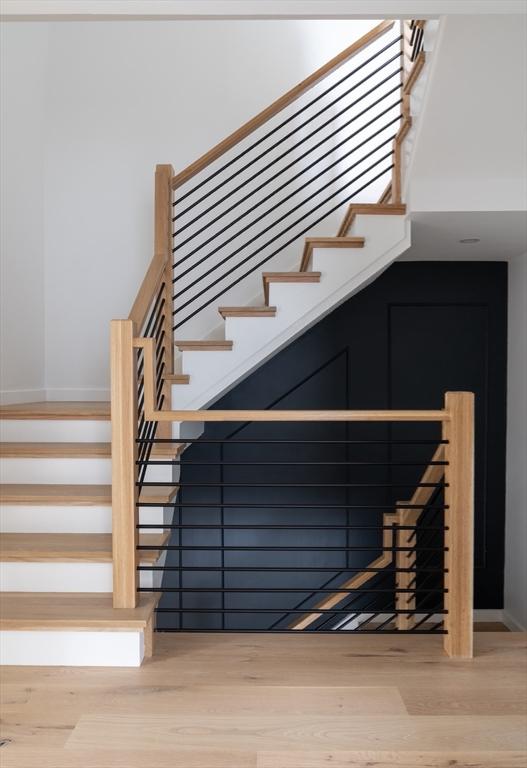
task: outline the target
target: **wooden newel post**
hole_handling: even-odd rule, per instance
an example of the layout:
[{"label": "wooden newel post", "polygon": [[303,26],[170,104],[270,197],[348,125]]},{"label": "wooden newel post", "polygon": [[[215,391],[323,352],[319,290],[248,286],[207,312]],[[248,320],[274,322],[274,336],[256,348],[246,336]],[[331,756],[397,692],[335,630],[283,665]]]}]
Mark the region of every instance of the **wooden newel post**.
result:
[{"label": "wooden newel post", "polygon": [[136,608],[138,579],[137,568],[137,489],[136,485],[137,433],[137,390],[135,352],[133,347],[134,325],[131,320],[112,320],[111,325],[111,422],[112,426],[111,445],[112,469],[112,544],[113,576],[113,604],[115,608]]},{"label": "wooden newel post", "polygon": [[445,522],[448,529],[445,533],[445,546],[449,549],[445,554],[445,586],[448,591],[445,596],[445,606],[448,612],[445,618],[446,633],[444,644],[445,651],[450,657],[471,658],[473,654],[473,551],[474,529],[474,394],[469,392],[448,392],[445,396],[445,409],[449,419],[443,423],[443,437],[449,441],[445,448],[445,457],[448,464],[445,468],[445,503],[448,508],[445,512]]},{"label": "wooden newel post", "polygon": [[[173,296],[172,239],[172,179],[175,171],[171,165],[157,165],[155,175],[154,233],[154,257],[161,257],[165,262],[164,282],[165,286],[164,291],[165,302],[164,307],[164,348],[165,374],[170,376],[174,371],[173,320]],[[162,410],[171,409],[171,383],[165,380],[163,387],[164,401]],[[163,438],[171,438],[171,424],[167,422],[162,422],[158,425],[157,436]]]}]

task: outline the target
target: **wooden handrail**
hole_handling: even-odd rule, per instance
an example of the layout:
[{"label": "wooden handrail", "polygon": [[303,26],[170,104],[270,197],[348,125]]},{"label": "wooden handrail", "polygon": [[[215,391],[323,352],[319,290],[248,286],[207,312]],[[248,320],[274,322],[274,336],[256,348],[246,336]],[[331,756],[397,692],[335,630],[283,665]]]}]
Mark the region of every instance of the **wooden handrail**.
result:
[{"label": "wooden handrail", "polygon": [[144,324],[150,309],[161,284],[166,265],[166,260],[163,255],[155,255],[152,259],[130,311],[128,318],[133,324],[135,334],[139,333]]},{"label": "wooden handrail", "polygon": [[191,164],[172,178],[172,189],[176,189],[201,171],[291,103],[325,77],[354,56],[376,39],[392,28],[395,22],[391,20],[384,20],[371,30],[278,99]]}]

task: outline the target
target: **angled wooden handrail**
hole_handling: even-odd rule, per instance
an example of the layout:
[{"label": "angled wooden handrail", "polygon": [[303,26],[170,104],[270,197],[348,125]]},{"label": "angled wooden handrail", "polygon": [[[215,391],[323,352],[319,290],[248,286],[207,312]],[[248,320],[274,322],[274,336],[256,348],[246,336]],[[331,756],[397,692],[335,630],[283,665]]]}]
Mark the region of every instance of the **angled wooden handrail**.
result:
[{"label": "angled wooden handrail", "polygon": [[219,143],[182,171],[175,175],[172,179],[172,189],[176,189],[208,166],[270,119],[329,74],[339,67],[393,27],[395,22],[391,20],[384,20],[358,40],[310,75]]},{"label": "angled wooden handrail", "polygon": [[128,318],[134,324],[134,333],[139,333],[144,324],[147,317],[148,313],[160,287],[166,266],[166,260],[163,255],[155,255],[152,259],[130,311]]},{"label": "angled wooden handrail", "polygon": [[[308,612],[290,624],[288,629],[302,630],[308,627],[323,615],[315,609],[330,610],[349,597],[349,593],[340,590],[358,589],[377,575],[378,571],[364,570],[346,581],[332,594],[322,599]],[[425,508],[435,491],[435,487],[418,487],[410,501],[400,502],[395,511],[383,515],[383,526],[416,525],[424,509],[409,509],[399,505],[420,505]],[[392,549],[392,532],[385,529],[383,533],[383,553],[367,565],[366,569],[372,568],[383,569],[392,563],[393,558]],[[431,463],[427,467],[419,483],[438,483],[445,474],[445,466]],[[444,460],[444,445],[439,445],[431,461],[436,463]],[[403,553],[396,553],[408,555],[407,551]]]}]

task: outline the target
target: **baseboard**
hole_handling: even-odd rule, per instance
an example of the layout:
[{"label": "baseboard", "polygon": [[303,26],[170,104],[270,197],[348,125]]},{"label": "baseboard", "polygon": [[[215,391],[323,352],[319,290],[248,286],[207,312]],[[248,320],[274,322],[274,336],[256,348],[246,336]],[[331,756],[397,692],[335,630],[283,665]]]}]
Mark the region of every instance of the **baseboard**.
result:
[{"label": "baseboard", "polygon": [[45,399],[51,401],[110,401],[110,390],[106,388],[94,388],[47,388]]},{"label": "baseboard", "polygon": [[502,621],[507,626],[510,631],[515,632],[527,632],[527,627],[525,627],[513,617],[505,610],[502,611],[503,616]]},{"label": "baseboard", "polygon": [[46,400],[46,389],[20,389],[16,390],[0,390],[0,405],[6,405],[33,402],[38,402]]}]

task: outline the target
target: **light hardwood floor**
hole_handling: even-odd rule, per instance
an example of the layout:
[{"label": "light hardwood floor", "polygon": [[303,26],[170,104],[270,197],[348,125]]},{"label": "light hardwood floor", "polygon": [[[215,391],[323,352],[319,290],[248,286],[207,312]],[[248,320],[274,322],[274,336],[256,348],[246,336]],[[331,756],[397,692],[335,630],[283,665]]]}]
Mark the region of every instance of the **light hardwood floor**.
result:
[{"label": "light hardwood floor", "polygon": [[524,768],[527,764],[527,634],[488,632],[475,634],[476,657],[471,661],[450,661],[441,652],[442,637],[321,635],[157,635],[155,656],[139,669],[12,667],[2,671],[2,768],[329,768],[449,767],[464,768]]}]

